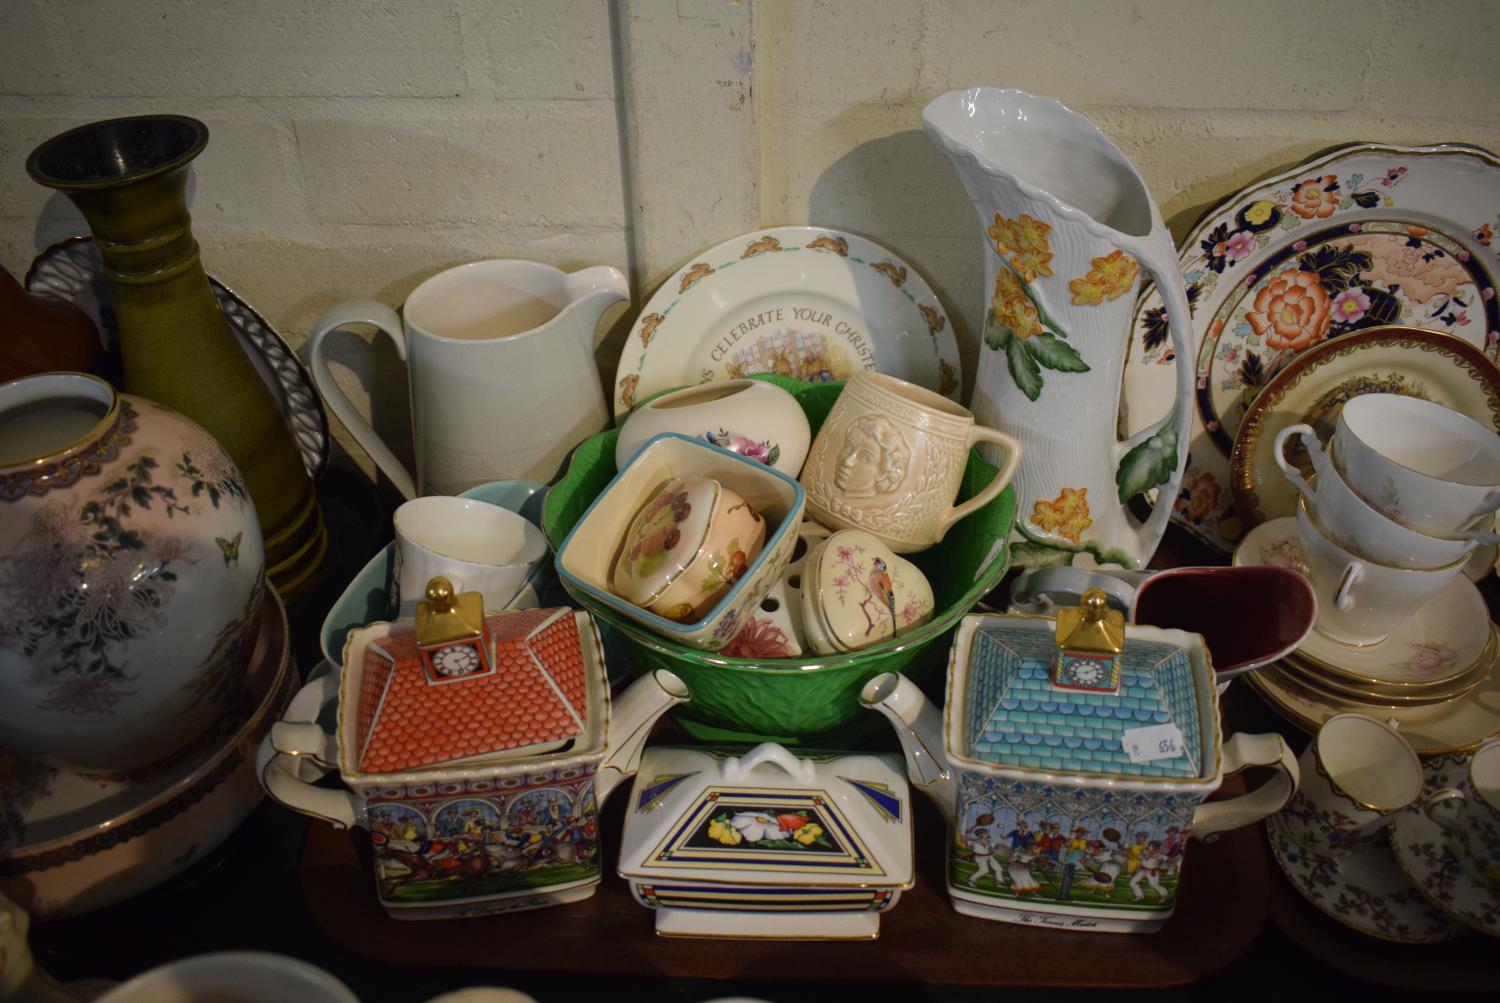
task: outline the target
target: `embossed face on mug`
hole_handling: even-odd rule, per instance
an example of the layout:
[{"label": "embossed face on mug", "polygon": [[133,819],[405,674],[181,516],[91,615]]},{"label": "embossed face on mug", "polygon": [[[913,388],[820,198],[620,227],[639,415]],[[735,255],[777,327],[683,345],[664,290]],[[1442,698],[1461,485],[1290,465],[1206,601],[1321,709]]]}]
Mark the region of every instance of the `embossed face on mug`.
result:
[{"label": "embossed face on mug", "polygon": [[878,415],[868,415],[853,421],[847,431],[834,476],[836,487],[848,498],[865,498],[892,492],[904,478],[911,451],[899,431],[891,421]]}]

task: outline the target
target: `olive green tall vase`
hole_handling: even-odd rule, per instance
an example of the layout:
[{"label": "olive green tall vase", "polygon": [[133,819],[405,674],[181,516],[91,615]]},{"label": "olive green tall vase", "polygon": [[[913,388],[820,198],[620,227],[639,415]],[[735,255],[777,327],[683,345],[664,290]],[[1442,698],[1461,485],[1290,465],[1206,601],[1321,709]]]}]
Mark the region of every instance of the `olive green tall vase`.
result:
[{"label": "olive green tall vase", "polygon": [[41,144],[29,157],[26,170],[36,182],[65,193],[88,221],[111,284],[122,352],[124,389],[171,407],[200,424],[218,440],[238,465],[255,504],[265,541],[267,575],[284,600],[292,603],[314,585],[328,542],[313,486],[290,432],[266,386],[221,313],[202,264],[187,209],[186,188],[189,164],[206,146],[209,132],[203,122],[183,116],[153,115],[100,121],[67,131]]}]

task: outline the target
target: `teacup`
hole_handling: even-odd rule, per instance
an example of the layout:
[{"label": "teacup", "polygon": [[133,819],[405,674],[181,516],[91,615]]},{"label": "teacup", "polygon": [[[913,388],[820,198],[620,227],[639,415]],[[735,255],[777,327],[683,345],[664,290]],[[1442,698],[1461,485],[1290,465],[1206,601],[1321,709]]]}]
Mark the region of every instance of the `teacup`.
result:
[{"label": "teacup", "polygon": [[1302,824],[1294,830],[1305,848],[1338,858],[1391,824],[1397,813],[1421,803],[1424,808],[1462,795],[1454,789],[1442,789],[1423,798],[1423,768],[1411,745],[1389,724],[1360,714],[1339,714],[1326,721],[1299,757],[1300,787],[1284,811]]},{"label": "teacup", "polygon": [[1424,533],[1450,534],[1500,506],[1500,436],[1492,429],[1450,408],[1421,399],[1392,394],[1370,394],[1357,397],[1344,404],[1334,431],[1335,461],[1353,490],[1386,516]]},{"label": "teacup", "polygon": [[1467,791],[1454,791],[1455,799],[1462,798],[1453,812],[1434,812],[1427,805],[1429,817],[1448,832],[1452,845],[1459,855],[1472,865],[1471,871],[1485,877],[1493,884],[1500,885],[1500,738],[1494,738],[1481,745],[1471,757],[1467,778]]},{"label": "teacup", "polygon": [[1318,601],[1318,617],[1314,629],[1334,641],[1355,646],[1374,645],[1386,640],[1392,626],[1404,621],[1461,573],[1466,561],[1461,558],[1448,566],[1431,569],[1399,568],[1360,557],[1332,539],[1321,521],[1313,519],[1306,499],[1299,499],[1297,509],[1298,531],[1304,557]]},{"label": "teacup", "polygon": [[396,538],[393,599],[398,607],[391,615],[412,617],[430,579],[440,576],[448,578],[459,592],[480,591],[485,610],[504,610],[526,584],[548,550],[544,534],[528,520],[504,508],[474,499],[448,496],[428,496],[403,503],[393,517]]},{"label": "teacup", "polygon": [[[849,380],[815,438],[801,477],[806,492],[808,514],[831,528],[861,529],[881,539],[897,553],[918,552],[940,541],[951,525],[992,500],[1013,478],[1022,450],[1013,436],[976,424],[973,413],[936,393],[885,374],[861,371]],[[967,502],[954,507],[971,446],[983,440],[1003,446],[1006,461],[988,486]]]},{"label": "teacup", "polygon": [[[1439,568],[1466,558],[1480,542],[1489,543],[1500,541],[1494,533],[1484,531],[1492,516],[1483,513],[1456,532],[1447,534],[1426,533],[1413,530],[1383,514],[1354,491],[1337,463],[1337,441],[1333,457],[1325,453],[1310,425],[1291,425],[1278,435],[1272,451],[1276,462],[1298,493],[1310,504],[1319,524],[1327,529],[1337,542],[1376,562],[1402,568],[1423,569]],[[1286,459],[1283,447],[1295,435],[1301,440],[1316,472],[1311,481],[1304,479],[1300,471]]]}]

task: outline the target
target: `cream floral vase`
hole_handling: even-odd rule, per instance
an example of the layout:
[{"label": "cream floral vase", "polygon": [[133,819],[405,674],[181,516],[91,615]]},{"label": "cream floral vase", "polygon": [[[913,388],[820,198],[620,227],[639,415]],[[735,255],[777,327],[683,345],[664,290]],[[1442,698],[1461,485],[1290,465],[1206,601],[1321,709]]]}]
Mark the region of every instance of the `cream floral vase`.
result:
[{"label": "cream floral vase", "polygon": [[148,771],[206,736],[234,701],[252,645],[252,623],[266,586],[260,525],[238,469],[214,439],[197,424],[145,399],[117,393],[100,379],[76,374],[46,374],[0,385],[0,743],[18,753],[94,772],[115,774]]},{"label": "cream floral vase", "polygon": [[[1055,101],[1012,90],[978,88],[944,94],[923,110],[924,129],[953,163],[979,216],[985,250],[985,300],[980,359],[972,405],[977,422],[1013,434],[1027,457],[1016,477],[1018,542],[1012,549],[1012,563],[1028,566],[1070,563],[1083,552],[1097,562],[1143,567],[1161,539],[1182,477],[1192,396],[1189,308],[1172,241],[1139,174],[1114,144],[1087,119]],[[1158,402],[1165,416],[1126,441],[1118,441],[1119,403],[1131,315],[1144,270],[1155,278],[1164,295],[1176,356],[1176,400]],[[1153,490],[1163,500],[1143,522],[1126,507],[1133,497]]]}]

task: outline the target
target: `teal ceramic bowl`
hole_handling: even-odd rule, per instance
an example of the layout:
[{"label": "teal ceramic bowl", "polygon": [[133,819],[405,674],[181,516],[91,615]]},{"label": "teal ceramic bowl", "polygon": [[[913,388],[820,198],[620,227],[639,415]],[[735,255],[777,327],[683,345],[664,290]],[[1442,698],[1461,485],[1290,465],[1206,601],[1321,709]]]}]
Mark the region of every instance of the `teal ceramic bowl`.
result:
[{"label": "teal ceramic bowl", "polygon": [[[341,662],[346,638],[350,632],[375,621],[391,617],[395,544],[391,543],[369,561],[345,589],[326,616],[320,634],[320,646],[324,659],[336,667]],[[485,483],[463,492],[461,496],[497,505],[519,514],[539,527],[544,486],[535,482],[508,480]],[[538,593],[545,591],[546,583],[537,579],[544,574],[546,579],[551,580],[551,562],[543,559],[531,584]]]},{"label": "teal ceramic bowl", "polygon": [[[614,675],[622,658],[630,675],[665,668],[679,675],[692,691],[691,701],[672,712],[683,729],[696,738],[712,741],[760,742],[766,741],[836,747],[856,738],[865,717],[879,721],[859,704],[858,693],[866,681],[881,672],[896,671],[918,679],[946,661],[952,633],[961,617],[998,584],[1009,564],[1008,538],[1015,515],[1014,493],[1009,487],[992,502],[954,525],[941,543],[924,552],[907,556],[922,570],[933,587],[937,612],[931,621],[918,630],[869,649],[840,655],[759,661],[731,658],[693,649],[654,634],[585,595],[573,597],[593,614],[605,635]],[[543,504],[542,527],[555,550],[615,475],[614,453],[618,430],[609,430],[584,441],[575,451],[565,476],[549,490]],[[844,384],[808,384],[773,376],[759,376],[789,390],[803,406],[815,436]],[[971,450],[958,500],[970,499],[990,483],[998,471]]]}]

